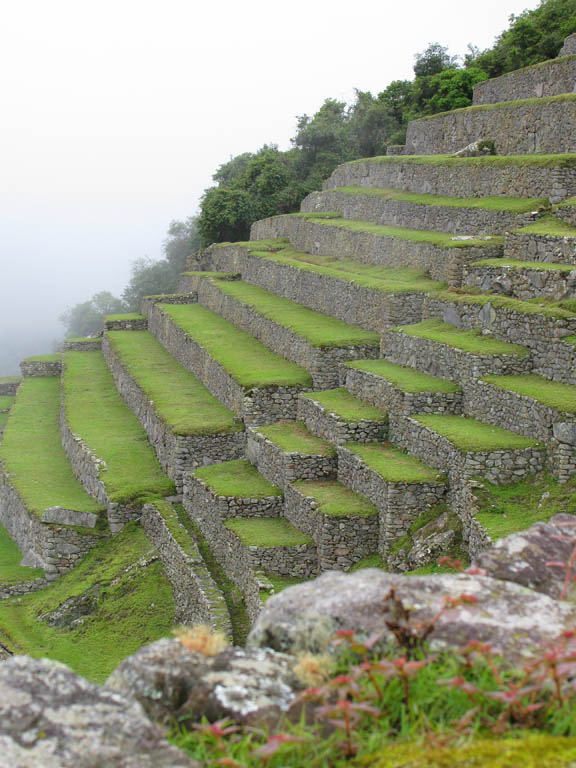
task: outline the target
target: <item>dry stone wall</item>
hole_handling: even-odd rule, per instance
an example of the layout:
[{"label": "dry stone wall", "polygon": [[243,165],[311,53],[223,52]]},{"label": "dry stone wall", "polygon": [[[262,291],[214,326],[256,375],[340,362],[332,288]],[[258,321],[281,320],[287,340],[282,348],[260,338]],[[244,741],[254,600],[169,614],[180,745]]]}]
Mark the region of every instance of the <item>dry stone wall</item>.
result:
[{"label": "dry stone wall", "polygon": [[572,204],[562,205],[555,209],[554,214],[556,218],[560,219],[570,225],[576,227],[576,204]]},{"label": "dry stone wall", "polygon": [[236,517],[277,517],[281,516],[284,504],[283,497],[279,495],[260,497],[246,497],[224,496],[216,494],[204,481],[195,476],[188,476],[188,489],[193,487],[195,496],[201,499],[203,503],[209,506],[219,518],[223,520]]},{"label": "dry stone wall", "polygon": [[541,98],[576,92],[576,55],[567,55],[561,58],[549,60],[537,65],[514,71],[500,77],[484,81],[474,86],[473,105],[482,105],[522,99]]},{"label": "dry stone wall", "polygon": [[541,235],[517,232],[506,235],[505,250],[507,258],[522,261],[547,262],[576,265],[576,237],[561,237],[546,235]]},{"label": "dry stone wall", "polygon": [[576,32],[567,37],[562,48],[559,53],[559,57],[562,57],[576,54]]},{"label": "dry stone wall", "polygon": [[499,266],[477,266],[473,264],[464,267],[463,282],[464,286],[478,288],[484,292],[490,292],[509,296],[527,301],[535,298],[548,297],[557,300],[576,297],[576,264],[573,271],[551,270],[503,265]]},{"label": "dry stone wall", "polygon": [[340,417],[312,398],[300,396],[298,404],[297,418],[304,423],[309,431],[321,438],[335,445],[343,444],[347,442],[373,442],[385,440],[388,434],[388,420],[386,416],[379,420],[359,419],[355,421],[348,421]]},{"label": "dry stone wall", "polygon": [[81,341],[65,340],[62,345],[62,349],[66,351],[80,351],[85,352],[100,349],[102,342],[101,336]]},{"label": "dry stone wall", "polygon": [[62,369],[62,365],[60,360],[52,360],[48,361],[36,360],[25,360],[20,363],[20,367],[23,377],[59,377]]}]

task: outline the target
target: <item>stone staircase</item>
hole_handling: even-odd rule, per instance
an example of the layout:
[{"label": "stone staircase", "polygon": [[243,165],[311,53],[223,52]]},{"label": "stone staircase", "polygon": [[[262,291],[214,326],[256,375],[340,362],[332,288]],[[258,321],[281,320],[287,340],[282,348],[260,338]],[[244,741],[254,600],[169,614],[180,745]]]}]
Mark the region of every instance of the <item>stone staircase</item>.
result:
[{"label": "stone staircase", "polygon": [[[422,515],[458,517],[467,549],[473,554],[489,539],[474,516],[472,490],[477,482],[511,485],[546,470],[563,483],[576,474],[576,98],[573,93],[576,59],[569,39],[564,57],[476,86],[474,107],[417,121],[410,125],[405,153],[346,163],[335,170],[322,189],[304,199],[301,212],[256,222],[249,242],[214,245],[192,256],[175,295],[146,297],[141,313],[107,318],[102,342],[72,339],[63,354],[32,359],[21,364],[25,379],[62,376],[62,440],[72,468],[88,495],[105,507],[112,530],[146,510],[143,520],[175,584],[180,577],[200,596],[187,604],[181,591],[179,606],[189,616],[223,627],[222,598],[170,508],[145,496],[170,497],[172,481],[190,521],[243,598],[251,620],[259,613],[264,593],[283,580],[307,579],[326,569],[348,569],[368,556],[386,556]],[[494,141],[498,155],[467,157],[448,155],[477,140]],[[154,449],[156,482],[136,455],[132,439]],[[11,479],[5,471],[0,523],[9,515]],[[138,476],[133,490],[114,486],[114,472]],[[125,414],[134,415],[141,437],[125,439]],[[103,431],[105,443],[81,417],[80,401]],[[85,382],[77,355],[99,363]],[[21,532],[18,544],[35,549]]]}]

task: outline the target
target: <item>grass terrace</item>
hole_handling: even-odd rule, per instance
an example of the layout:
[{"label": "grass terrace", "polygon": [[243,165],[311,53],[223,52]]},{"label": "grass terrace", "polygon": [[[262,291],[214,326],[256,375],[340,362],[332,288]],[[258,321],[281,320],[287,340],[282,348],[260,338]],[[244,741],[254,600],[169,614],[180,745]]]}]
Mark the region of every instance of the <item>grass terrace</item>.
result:
[{"label": "grass terrace", "polygon": [[0,430],[2,430],[5,426],[8,420],[8,416],[9,416],[8,412],[0,412]]},{"label": "grass terrace", "polygon": [[576,269],[576,265],[546,262],[524,261],[509,259],[488,259],[473,262],[470,267],[491,267],[500,268],[527,269],[539,271],[548,271],[571,272]]},{"label": "grass terrace", "polygon": [[66,351],[64,355],[64,369],[62,381],[63,399],[66,417],[71,431],[82,438],[93,453],[105,462],[105,468],[100,471],[100,478],[104,483],[108,497],[115,502],[144,501],[174,493],[174,485],[162,471],[144,430],[118,392],[102,355],[99,351]]},{"label": "grass terrace", "polygon": [[228,497],[243,498],[263,498],[283,495],[281,490],[266,480],[248,460],[241,459],[221,463],[194,470],[194,476],[204,482],[215,495]]},{"label": "grass terrace", "polygon": [[76,343],[80,342],[81,343],[88,343],[101,344],[101,336],[96,337],[88,336],[86,337],[69,337],[64,340],[65,343],[69,342]]},{"label": "grass terrace", "polygon": [[312,310],[257,286],[245,282],[216,280],[215,282],[221,292],[253,308],[265,317],[289,329],[306,340],[311,345],[317,347],[331,347],[379,344],[379,335],[361,328]]},{"label": "grass terrace", "polygon": [[394,189],[357,186],[332,187],[329,191],[335,191],[350,195],[361,195],[377,197],[383,199],[429,206],[456,208],[475,208],[521,214],[531,212],[549,206],[548,198],[517,198],[500,196],[464,198],[406,192]]},{"label": "grass terrace", "polygon": [[435,377],[404,366],[394,364],[382,359],[362,360],[344,364],[349,368],[368,372],[384,378],[397,388],[409,393],[429,392],[434,393],[451,393],[460,392],[461,388],[452,382]]},{"label": "grass terrace", "polygon": [[314,255],[294,250],[286,240],[274,240],[250,241],[235,244],[236,246],[248,248],[252,256],[304,271],[311,272],[345,282],[352,282],[357,285],[388,294],[407,293],[418,293],[436,291],[444,287],[442,283],[430,279],[425,271],[412,268],[392,268],[362,263],[351,260],[341,260],[334,256]]},{"label": "grass terrace", "polygon": [[328,411],[335,414],[341,419],[348,422],[358,422],[362,420],[381,421],[387,419],[387,414],[383,411],[353,396],[343,387],[336,389],[305,393],[302,397],[316,401]]},{"label": "grass terrace", "polygon": [[8,411],[11,408],[15,398],[14,396],[4,395],[0,395],[0,413]]},{"label": "grass terrace", "polygon": [[547,216],[516,230],[515,234],[538,235],[560,237],[572,237],[576,238],[576,228],[561,220],[551,216]]},{"label": "grass terrace", "polygon": [[496,309],[502,309],[516,312],[520,314],[538,314],[553,319],[567,319],[576,317],[576,305],[573,299],[554,301],[538,298],[528,301],[492,294],[487,294],[480,292],[475,293],[472,289],[467,289],[469,293],[461,293],[456,290],[448,290],[434,293],[434,298],[442,301],[472,305],[479,304],[483,306],[488,303]]},{"label": "grass terrace", "polygon": [[566,413],[576,414],[576,387],[566,385],[559,382],[555,382],[534,374],[527,374],[523,375],[497,376],[486,376],[482,380],[502,389],[532,398],[542,404]]},{"label": "grass terrace", "polygon": [[331,456],[336,455],[336,449],[329,443],[313,435],[302,423],[296,422],[282,421],[270,425],[256,428],[258,432],[280,448],[283,452],[304,455]]},{"label": "grass terrace", "polygon": [[0,457],[13,485],[30,511],[40,517],[46,508],[57,506],[67,509],[97,514],[101,513],[101,518],[95,530],[82,528],[83,532],[97,534],[105,525],[104,508],[88,495],[74,474],[61,444],[60,435],[60,383],[57,377],[35,377],[25,379],[20,388],[0,445]]},{"label": "grass terrace", "polygon": [[450,154],[442,155],[406,155],[378,156],[366,159],[349,160],[348,165],[365,163],[388,164],[412,164],[457,167],[515,167],[556,168],[576,168],[576,155],[572,153],[558,154],[508,155],[500,155],[465,158],[460,158]]},{"label": "grass terrace", "polygon": [[374,505],[362,496],[352,491],[338,481],[332,480],[312,480],[308,481],[300,481],[293,483],[293,487],[303,495],[313,498],[316,503],[318,511],[325,515],[333,517],[366,517],[378,515],[378,510]]},{"label": "grass terrace", "polygon": [[15,384],[19,384],[22,380],[23,379],[19,376],[9,376],[5,377],[0,377],[0,385]]},{"label": "grass terrace", "polygon": [[19,565],[23,557],[17,545],[11,538],[5,528],[0,523],[0,585],[12,584],[20,582],[32,581],[37,578],[45,576],[43,570],[38,568],[33,568]]},{"label": "grass terrace", "polygon": [[393,226],[389,226],[339,218],[322,218],[313,213],[303,215],[305,219],[325,226],[329,226],[347,230],[351,232],[364,233],[382,237],[388,237],[422,243],[426,243],[443,248],[461,248],[490,246],[503,244],[505,239],[501,236],[470,236],[463,240],[461,236],[428,230],[419,230]]},{"label": "grass terrace", "polygon": [[177,326],[204,348],[213,359],[220,363],[225,370],[243,387],[247,390],[257,387],[272,386],[293,386],[309,387],[312,382],[310,374],[303,368],[275,354],[247,333],[239,329],[216,314],[197,304],[178,305],[160,304],[161,310],[171,318]]},{"label": "grass terrace", "polygon": [[241,431],[244,425],[235,422],[233,413],[224,406],[206,389],[204,385],[174,359],[168,353],[149,331],[108,331],[106,335],[111,347],[136,383],[153,403],[155,411],[174,433],[182,435],[219,433]]},{"label": "grass terrace", "polygon": [[61,353],[55,353],[51,354],[38,355],[31,357],[26,358],[23,362],[60,362],[61,358]]},{"label": "grass terrace", "polygon": [[225,527],[234,533],[245,546],[268,547],[289,547],[307,545],[314,545],[313,539],[296,528],[284,518],[262,518],[237,518],[229,519],[224,522]]},{"label": "grass terrace", "polygon": [[500,341],[491,336],[483,335],[481,329],[464,330],[456,327],[437,318],[431,318],[417,324],[398,327],[390,330],[399,331],[410,336],[427,339],[431,341],[447,345],[471,354],[496,355],[514,355],[520,357],[525,357],[530,353],[527,349],[519,345]]},{"label": "grass terrace", "polygon": [[111,322],[121,322],[125,321],[146,320],[145,316],[137,312],[131,313],[126,313],[106,315],[104,319],[104,323]]},{"label": "grass terrace", "polygon": [[563,102],[576,102],[576,94],[561,94],[555,96],[540,98],[528,98],[516,100],[500,102],[489,104],[469,106],[418,118],[417,122],[446,116],[461,113],[472,113],[496,110],[501,109],[513,109],[517,107],[535,105],[542,105]]},{"label": "grass terrace", "polygon": [[576,207],[576,197],[572,197],[560,203],[557,207]]},{"label": "grass terrace", "polygon": [[441,475],[434,469],[429,467],[415,457],[404,453],[389,444],[371,443],[362,444],[350,442],[345,444],[345,448],[360,457],[367,466],[380,475],[388,482],[408,483],[443,482]]},{"label": "grass terrace", "polygon": [[459,450],[469,452],[475,452],[522,449],[539,445],[537,441],[508,430],[466,417],[446,414],[438,415],[423,414],[412,416],[416,421],[449,440]]}]

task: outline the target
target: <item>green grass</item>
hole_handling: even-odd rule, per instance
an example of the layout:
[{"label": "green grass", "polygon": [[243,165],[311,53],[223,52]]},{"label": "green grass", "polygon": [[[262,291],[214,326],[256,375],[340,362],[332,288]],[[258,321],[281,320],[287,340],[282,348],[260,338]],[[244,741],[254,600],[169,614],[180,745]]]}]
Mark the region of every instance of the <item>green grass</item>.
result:
[{"label": "green grass", "polygon": [[15,398],[14,396],[4,395],[0,395],[0,412],[4,412],[9,410],[14,402]]},{"label": "green grass", "polygon": [[576,228],[564,221],[551,216],[547,216],[516,230],[515,233],[520,234],[539,235],[561,237],[576,237]]},{"label": "green grass", "polygon": [[374,157],[349,161],[346,165],[372,163],[379,164],[411,164],[456,167],[525,167],[548,168],[576,168],[576,154],[570,153],[563,154],[521,155],[502,155],[466,158],[460,158],[449,155],[378,156]]},{"label": "green grass", "polygon": [[296,422],[283,421],[266,426],[257,427],[257,431],[267,438],[284,452],[306,455],[332,456],[336,454],[336,449],[329,443],[313,435],[302,423]]},{"label": "green grass", "polygon": [[382,359],[376,360],[363,360],[346,363],[346,367],[368,372],[385,378],[392,384],[406,392],[413,393],[427,392],[436,393],[451,393],[460,392],[461,388],[453,383],[421,372],[410,368],[394,364]]},{"label": "green grass", "polygon": [[0,585],[7,584],[30,581],[44,576],[43,570],[38,568],[33,568],[19,565],[22,559],[22,554],[17,545],[12,539],[5,528],[0,523]]},{"label": "green grass", "polygon": [[[150,554],[152,547],[143,530],[132,523],[115,536],[106,540],[92,549],[77,567],[43,590],[23,596],[20,600],[0,602],[0,640],[16,652],[39,658],[46,656],[69,665],[80,675],[101,683],[122,660],[142,646],[169,634],[174,623],[174,606],[171,587],[158,560],[145,566],[136,563]],[[40,616],[53,611],[66,600],[83,594],[96,585],[101,585],[94,612],[75,628],[54,628],[39,620]]]},{"label": "green grass", "polygon": [[378,346],[380,335],[312,310],[257,286],[244,282],[215,280],[220,291],[236,300],[253,307],[259,314],[287,328],[303,338],[312,346],[322,347],[352,346],[370,344]]},{"label": "green grass", "polygon": [[560,203],[557,207],[575,207],[576,205],[576,196],[571,198],[570,198]]},{"label": "green grass", "polygon": [[106,467],[100,471],[100,478],[104,483],[108,497],[115,502],[143,501],[174,493],[174,484],[163,473],[143,428],[120,396],[100,351],[66,351],[64,355],[64,370],[62,382],[65,413],[71,431],[82,438],[94,454],[106,463]]},{"label": "green grass", "polygon": [[412,417],[420,423],[430,428],[453,443],[459,450],[473,452],[521,449],[537,445],[537,441],[510,431],[466,417],[447,414],[436,415],[432,414],[420,414]]},{"label": "green grass", "polygon": [[18,376],[9,376],[5,377],[0,377],[0,385],[9,384],[19,384],[22,380],[22,378]]},{"label": "green grass", "polygon": [[303,397],[307,399],[311,399],[317,402],[329,412],[335,414],[341,419],[348,422],[358,422],[362,420],[381,421],[387,420],[387,414],[383,411],[366,403],[350,394],[345,388],[341,387],[336,389],[305,393]]},{"label": "green grass", "polygon": [[576,478],[572,478],[566,483],[559,483],[548,475],[541,475],[528,478],[519,483],[510,485],[494,485],[484,480],[477,483],[474,492],[479,510],[476,516],[478,520],[493,540],[524,530],[539,521],[547,521],[556,514],[562,513],[576,515]]},{"label": "green grass", "polygon": [[104,317],[104,322],[117,322],[138,320],[142,320],[146,319],[145,316],[137,312],[131,313],[111,314]]},{"label": "green grass", "polygon": [[312,214],[305,214],[306,219],[322,225],[344,229],[353,232],[370,234],[381,237],[388,237],[422,243],[426,243],[443,248],[456,248],[481,247],[500,245],[504,244],[504,238],[500,236],[471,237],[467,239],[458,239],[462,237],[453,234],[426,230],[419,230],[393,226],[389,226],[344,219],[322,219]]},{"label": "green grass", "polygon": [[576,265],[546,262],[524,261],[509,259],[489,259],[477,261],[468,266],[473,268],[480,267],[510,268],[517,269],[526,269],[540,271],[550,271],[571,272],[576,269]]},{"label": "green grass", "polygon": [[299,481],[292,484],[302,495],[313,497],[319,512],[325,515],[333,517],[365,517],[378,515],[378,511],[374,505],[362,496],[352,491],[338,481],[332,480],[312,480],[308,481]]},{"label": "green grass", "polygon": [[314,544],[313,539],[296,528],[284,518],[259,518],[233,518],[225,521],[224,525],[237,536],[245,546],[270,547],[289,547],[305,545],[310,546]]},{"label": "green grass", "polygon": [[247,333],[239,329],[216,314],[197,304],[181,305],[159,304],[160,309],[169,316],[175,324],[204,348],[212,358],[219,362],[228,373],[247,391],[255,387],[274,386],[310,386],[312,382],[310,374],[301,367],[294,364],[275,354]]},{"label": "green grass", "polygon": [[174,359],[149,331],[108,331],[106,335],[113,350],[136,383],[153,403],[154,409],[161,419],[175,434],[186,435],[242,431],[243,425],[234,422],[234,414],[224,406],[207,390],[203,384]]},{"label": "green grass", "polygon": [[282,496],[282,491],[267,481],[248,460],[240,459],[232,461],[225,462],[194,470],[194,475],[204,482],[216,495],[239,498],[264,498],[272,496]]},{"label": "green grass", "polygon": [[438,318],[431,318],[417,324],[402,326],[390,330],[399,331],[407,335],[425,339],[450,346],[460,350],[474,354],[493,355],[515,355],[519,357],[525,357],[530,353],[527,349],[518,345],[500,341],[488,335],[483,335],[481,329],[464,330],[449,324]]},{"label": "green grass", "polygon": [[61,359],[61,353],[55,353],[49,354],[39,355],[31,357],[26,358],[23,362],[59,362]]},{"label": "green grass", "polygon": [[357,562],[348,570],[351,573],[367,568],[378,568],[386,571],[387,567],[381,555],[377,553],[366,556]]},{"label": "green grass", "polygon": [[442,478],[438,471],[427,466],[417,458],[401,451],[388,444],[372,443],[361,444],[349,442],[344,445],[348,450],[360,457],[368,467],[383,477],[384,481],[406,483],[443,482]]},{"label": "green grass", "polygon": [[468,198],[443,196],[430,194],[418,194],[394,189],[357,186],[334,187],[326,191],[335,191],[350,195],[359,195],[374,196],[395,201],[429,206],[459,208],[476,208],[497,211],[503,211],[520,214],[534,211],[540,208],[549,206],[548,198],[520,198],[492,196],[480,198],[476,197]]},{"label": "green grass", "polygon": [[419,118],[416,122],[452,115],[456,113],[472,113],[490,111],[502,109],[513,109],[520,107],[534,105],[542,106],[548,104],[576,101],[576,94],[561,94],[559,95],[542,98],[529,98],[493,103],[495,104],[476,105],[439,113]]},{"label": "green grass", "polygon": [[561,319],[574,318],[576,313],[571,306],[566,306],[566,300],[554,302],[539,298],[527,301],[491,294],[475,293],[469,288],[467,293],[462,293],[457,290],[448,290],[434,293],[434,298],[442,301],[472,305],[477,304],[485,305],[489,303],[492,307],[516,312],[522,314],[538,314],[553,319]]},{"label": "green grass", "polygon": [[2,430],[5,426],[8,420],[9,413],[5,412],[0,412],[0,430]]},{"label": "green grass", "polygon": [[500,388],[530,397],[545,405],[559,410],[566,413],[576,414],[576,387],[566,385],[559,382],[554,382],[533,374],[525,374],[523,375],[497,376],[486,376],[482,380]]},{"label": "green grass", "polygon": [[[306,579],[291,577],[281,576],[274,574],[265,573],[266,578],[274,586],[274,594],[277,594],[289,587],[304,583]],[[269,598],[272,595],[268,595]]]},{"label": "green grass", "polygon": [[71,337],[64,340],[65,343],[70,342],[92,343],[96,345],[101,343],[101,337],[93,337],[87,336],[89,337]]},{"label": "green grass", "polygon": [[49,507],[60,506],[67,509],[100,514],[104,508],[88,495],[74,475],[60,441],[60,381],[55,377],[25,378],[21,385],[0,445],[0,457],[10,477],[10,481],[25,502],[29,510],[39,516]]}]

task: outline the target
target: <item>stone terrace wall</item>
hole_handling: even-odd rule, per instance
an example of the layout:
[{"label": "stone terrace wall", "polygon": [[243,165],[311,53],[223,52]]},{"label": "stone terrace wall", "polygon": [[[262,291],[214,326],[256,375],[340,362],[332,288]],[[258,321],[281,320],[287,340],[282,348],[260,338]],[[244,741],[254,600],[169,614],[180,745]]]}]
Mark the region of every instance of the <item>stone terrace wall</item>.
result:
[{"label": "stone terrace wall", "polygon": [[31,581],[14,583],[4,583],[0,582],[0,600],[7,599],[14,597],[18,597],[44,588],[50,583],[47,579],[39,577]]},{"label": "stone terrace wall", "polygon": [[576,265],[576,237],[558,237],[517,232],[506,235],[505,246],[506,257],[514,260],[558,263]]},{"label": "stone terrace wall", "polygon": [[313,399],[301,396],[299,399],[297,416],[298,420],[304,422],[309,431],[321,438],[335,445],[351,442],[374,442],[386,439],[388,432],[388,417],[383,415],[382,420],[375,420],[361,419],[351,422],[343,419]]},{"label": "stone terrace wall", "polygon": [[447,499],[450,510],[454,512],[462,522],[463,541],[471,558],[491,545],[492,541],[490,537],[478,520],[476,516],[478,509],[477,501],[470,483],[465,480],[454,480],[451,483]]},{"label": "stone terrace wall", "polygon": [[517,214],[512,212],[471,207],[454,207],[429,205],[389,199],[382,196],[366,194],[350,194],[334,189],[329,189],[322,192],[312,192],[302,201],[301,210],[306,212],[337,211],[346,219],[371,222],[378,224],[458,234],[485,234],[498,235],[526,224],[535,219],[535,213]]},{"label": "stone terrace wall", "polygon": [[549,97],[561,94],[572,93],[576,91],[576,56],[567,56],[560,59],[553,59],[537,65],[514,71],[502,76],[479,83],[474,86],[473,105],[480,105],[521,99]]},{"label": "stone terrace wall", "polygon": [[246,439],[243,431],[224,433],[189,435],[175,434],[169,426],[158,415],[153,404],[123,366],[118,356],[105,336],[103,346],[103,354],[120,394],[141,423],[164,471],[175,483],[180,493],[183,485],[182,472],[217,462],[225,461],[241,458],[245,452]]},{"label": "stone terrace wall", "polygon": [[555,210],[554,214],[556,218],[560,219],[570,225],[576,227],[576,204],[571,205],[566,205],[560,206]]},{"label": "stone terrace wall", "polygon": [[267,547],[259,546],[251,546],[245,547],[248,553],[253,570],[261,570],[272,574],[303,579],[312,579],[318,574],[318,556],[316,546],[304,544],[286,547],[280,546]]},{"label": "stone terrace wall", "polygon": [[576,32],[566,38],[563,46],[558,55],[560,57],[576,54]]},{"label": "stone terrace wall", "polygon": [[89,550],[102,540],[100,535],[83,534],[71,528],[55,525],[43,524],[35,514],[29,510],[17,491],[11,484],[5,471],[0,467],[0,522],[6,529],[21,551],[26,562],[44,569],[47,581],[52,581],[78,564]]},{"label": "stone terrace wall", "polygon": [[522,268],[514,266],[477,266],[473,264],[464,267],[463,285],[469,287],[476,287],[484,291],[498,293],[524,300],[529,300],[534,298],[549,297],[557,300],[576,297],[576,264],[573,271],[548,270],[533,268]]},{"label": "stone terrace wall", "polygon": [[[243,279],[312,309],[373,331],[380,332],[385,328],[402,322],[415,323],[421,320],[424,294],[420,293],[392,294],[359,285],[352,280],[339,279],[277,262],[270,261],[251,255],[248,248],[233,246],[213,247],[211,251],[212,265],[217,269],[231,268],[241,272]],[[186,290],[190,276],[182,275],[179,290]]]},{"label": "stone terrace wall", "polygon": [[20,367],[23,377],[56,377],[60,376],[62,368],[61,360],[53,361],[43,361],[25,360],[20,363]]},{"label": "stone terrace wall", "polygon": [[337,387],[339,363],[366,358],[377,358],[379,354],[379,344],[350,346],[318,347],[312,346],[306,339],[292,331],[287,327],[279,324],[261,314],[252,307],[224,293],[210,280],[202,280],[198,294],[199,303],[218,314],[227,320],[256,338],[277,354],[307,369],[311,374],[314,387],[325,389]]},{"label": "stone terrace wall", "polygon": [[158,303],[173,304],[179,305],[195,303],[197,302],[196,290],[181,294],[174,294],[151,296],[143,297],[141,301],[141,313],[147,317],[149,314],[152,307]]},{"label": "stone terrace wall", "polygon": [[130,318],[118,320],[105,320],[104,324],[105,330],[147,330],[147,321],[145,317],[137,317],[135,318]]},{"label": "stone terrace wall", "polygon": [[62,349],[68,351],[92,351],[100,348],[102,344],[102,339],[99,337],[90,340],[82,341],[75,341],[65,340],[62,345]]},{"label": "stone terrace wall", "polygon": [[576,98],[550,101],[544,99],[529,103],[512,103],[499,106],[479,108],[472,107],[414,121],[408,124],[406,147],[407,154],[421,155],[455,153],[472,142],[482,140],[495,140],[497,153],[501,155],[576,153],[576,134],[573,129],[576,122]]},{"label": "stone terrace wall", "polygon": [[11,396],[16,394],[21,380],[18,379],[5,381],[0,380],[0,395],[5,396]]},{"label": "stone terrace wall", "polygon": [[282,513],[284,502],[283,496],[279,495],[260,497],[237,497],[216,495],[211,488],[198,477],[188,480],[189,487],[193,482],[196,493],[204,499],[206,504],[212,508],[219,518],[223,520],[235,517],[279,517]]},{"label": "stone terrace wall", "polygon": [[[408,267],[427,271],[432,279],[454,285],[460,285],[462,264],[481,259],[496,258],[502,255],[502,246],[492,245],[447,248],[424,242],[419,242],[365,232],[354,232],[341,227],[331,226],[301,217],[286,215],[288,236],[293,247],[311,254],[331,256],[387,267]],[[262,237],[272,237],[265,234],[268,220],[276,226],[275,219],[259,221],[252,228],[253,236]]]},{"label": "stone terrace wall", "polygon": [[[159,555],[166,574],[171,584],[175,603],[175,622],[191,625],[205,623],[215,627],[219,623],[215,614],[215,596],[220,593],[204,564],[199,552],[190,538],[190,546],[195,548],[191,551],[185,551],[170,529],[161,513],[154,504],[148,504],[143,508],[142,526]],[[183,532],[188,536],[183,527]]]},{"label": "stone terrace wall", "polygon": [[544,167],[509,165],[502,164],[502,159],[498,158],[498,165],[482,165],[483,158],[471,158],[456,160],[448,159],[446,163],[435,163],[379,158],[344,164],[338,167],[324,184],[324,189],[343,186],[359,186],[393,188],[421,194],[425,193],[458,197],[477,197],[500,196],[531,198],[548,198],[554,204],[576,195],[576,167]]}]

